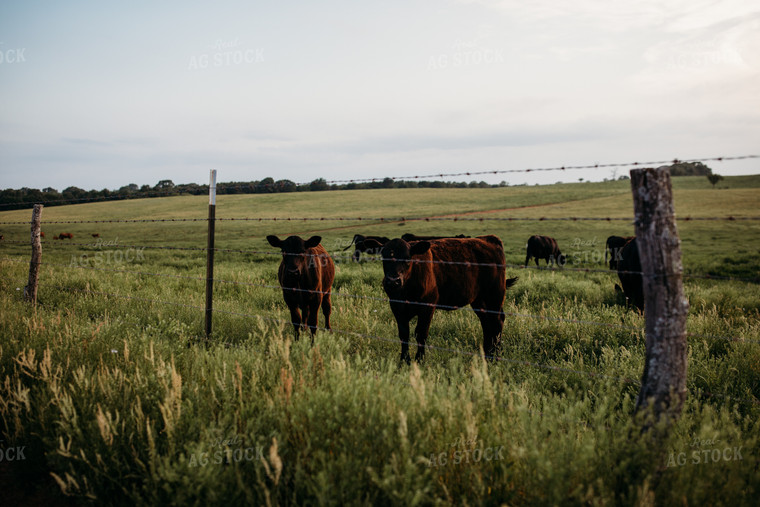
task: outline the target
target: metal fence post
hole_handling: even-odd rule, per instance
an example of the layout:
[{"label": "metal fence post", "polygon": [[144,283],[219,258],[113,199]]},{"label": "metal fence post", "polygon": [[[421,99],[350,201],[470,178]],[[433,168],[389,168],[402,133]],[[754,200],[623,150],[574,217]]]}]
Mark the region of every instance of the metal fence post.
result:
[{"label": "metal fence post", "polygon": [[208,227],[207,258],[206,293],[205,328],[206,339],[210,338],[212,327],[213,295],[213,274],[214,252],[215,219],[216,189],[216,170],[210,170],[209,198]]}]

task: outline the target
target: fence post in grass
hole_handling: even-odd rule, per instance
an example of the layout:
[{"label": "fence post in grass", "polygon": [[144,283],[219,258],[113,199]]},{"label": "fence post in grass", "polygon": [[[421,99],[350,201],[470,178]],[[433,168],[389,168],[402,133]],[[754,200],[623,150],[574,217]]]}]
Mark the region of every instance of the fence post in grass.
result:
[{"label": "fence post in grass", "polygon": [[680,247],[680,241],[676,226],[669,167],[636,169],[630,172],[634,205],[635,229],[641,264],[643,287],[646,342],[646,355],[641,387],[636,404],[637,411],[651,407],[656,418],[645,423],[648,428],[664,415],[670,422],[679,416],[686,398],[687,346],[685,331],[689,304],[684,294],[682,275],[683,268]]},{"label": "fence post in grass", "polygon": [[213,295],[213,274],[214,252],[215,216],[216,184],[216,170],[210,170],[209,200],[208,229],[207,254],[206,294],[205,325],[205,332],[206,340],[210,338],[212,327]]},{"label": "fence post in grass", "polygon": [[38,279],[39,269],[41,261],[42,250],[41,245],[41,215],[43,204],[34,204],[31,222],[31,241],[32,253],[29,270],[28,283],[24,289],[24,299],[29,302],[35,305],[37,300]]}]

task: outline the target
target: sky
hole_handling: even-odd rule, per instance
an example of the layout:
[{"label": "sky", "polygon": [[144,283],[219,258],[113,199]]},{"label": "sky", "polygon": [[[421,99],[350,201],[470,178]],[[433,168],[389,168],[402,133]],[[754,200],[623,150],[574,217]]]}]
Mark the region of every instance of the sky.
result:
[{"label": "sky", "polygon": [[[270,177],[302,183],[318,178],[338,180],[645,161],[760,155],[760,3],[755,1],[647,0],[632,2],[616,0],[532,1],[495,0],[266,2],[63,1],[3,1],[0,13],[0,187],[115,189],[131,183],[153,185],[166,178],[178,183],[208,183],[209,169],[217,169],[219,181],[250,181]],[[627,174],[627,167],[602,170],[499,174],[456,179],[530,184],[602,179]],[[707,163],[719,174],[760,174],[760,159]]]}]

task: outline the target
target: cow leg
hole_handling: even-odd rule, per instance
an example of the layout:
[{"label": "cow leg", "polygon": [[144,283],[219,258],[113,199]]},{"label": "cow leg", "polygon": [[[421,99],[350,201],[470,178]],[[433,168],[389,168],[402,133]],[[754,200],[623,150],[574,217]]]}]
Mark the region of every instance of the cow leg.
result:
[{"label": "cow leg", "polygon": [[309,310],[308,321],[308,326],[311,333],[311,340],[312,346],[314,341],[314,337],[317,331],[318,321],[318,316],[320,305],[320,300],[315,300],[310,306]]},{"label": "cow leg", "polygon": [[530,254],[526,254],[525,265],[526,268],[529,262],[531,257]]},{"label": "cow leg", "polygon": [[331,293],[329,292],[324,295],[322,301],[321,306],[325,320],[325,328],[331,331],[330,321],[331,309]]},{"label": "cow leg", "polygon": [[359,262],[360,258],[360,252],[357,248],[354,252],[353,257],[354,262]]},{"label": "cow leg", "polygon": [[483,333],[483,348],[486,358],[490,360],[494,359],[499,345],[505,319],[505,314],[500,307],[491,308],[482,301],[474,301],[472,306],[480,321]]},{"label": "cow leg", "polygon": [[308,322],[310,321],[310,317],[311,313],[310,310],[310,306],[306,304],[304,304],[301,308],[302,315],[301,326],[302,331],[306,331],[308,326]]},{"label": "cow leg", "polygon": [[400,363],[403,362],[410,364],[411,360],[409,352],[409,347],[410,325],[409,327],[410,318],[402,309],[392,303],[391,308],[397,323],[399,337],[401,344],[401,350]]},{"label": "cow leg", "polygon": [[294,328],[294,332],[295,340],[299,340],[299,331],[302,324],[302,318],[301,313],[298,306],[294,305],[290,307],[291,321]]},{"label": "cow leg", "polygon": [[421,363],[424,358],[426,341],[428,337],[430,327],[435,308],[431,306],[432,307],[424,307],[419,311],[417,324],[415,330],[415,335],[418,346],[415,358],[416,362]]}]

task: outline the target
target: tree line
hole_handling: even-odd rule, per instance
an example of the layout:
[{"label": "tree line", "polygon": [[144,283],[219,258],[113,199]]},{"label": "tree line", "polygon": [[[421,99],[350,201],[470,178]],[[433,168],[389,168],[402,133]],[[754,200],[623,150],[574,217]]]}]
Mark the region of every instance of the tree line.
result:
[{"label": "tree line", "polygon": [[[192,183],[184,184],[176,184],[171,180],[160,180],[155,186],[145,185],[139,186],[133,183],[123,186],[117,190],[85,190],[72,185],[60,191],[50,187],[39,189],[24,187],[20,189],[8,189],[0,190],[0,210],[6,210],[30,208],[34,203],[43,203],[48,206],[102,201],[185,195],[208,195],[208,185]],[[509,186],[507,182],[503,181],[497,184],[490,184],[484,181],[459,182],[439,181],[396,180],[388,177],[381,180],[365,182],[330,183],[321,177],[305,184],[299,184],[287,179],[278,180],[268,177],[258,181],[217,183],[217,195],[240,194],[259,194],[293,192],[393,188],[488,188]],[[672,164],[671,169],[671,176],[694,175],[712,175],[710,168],[700,162]]]}]

